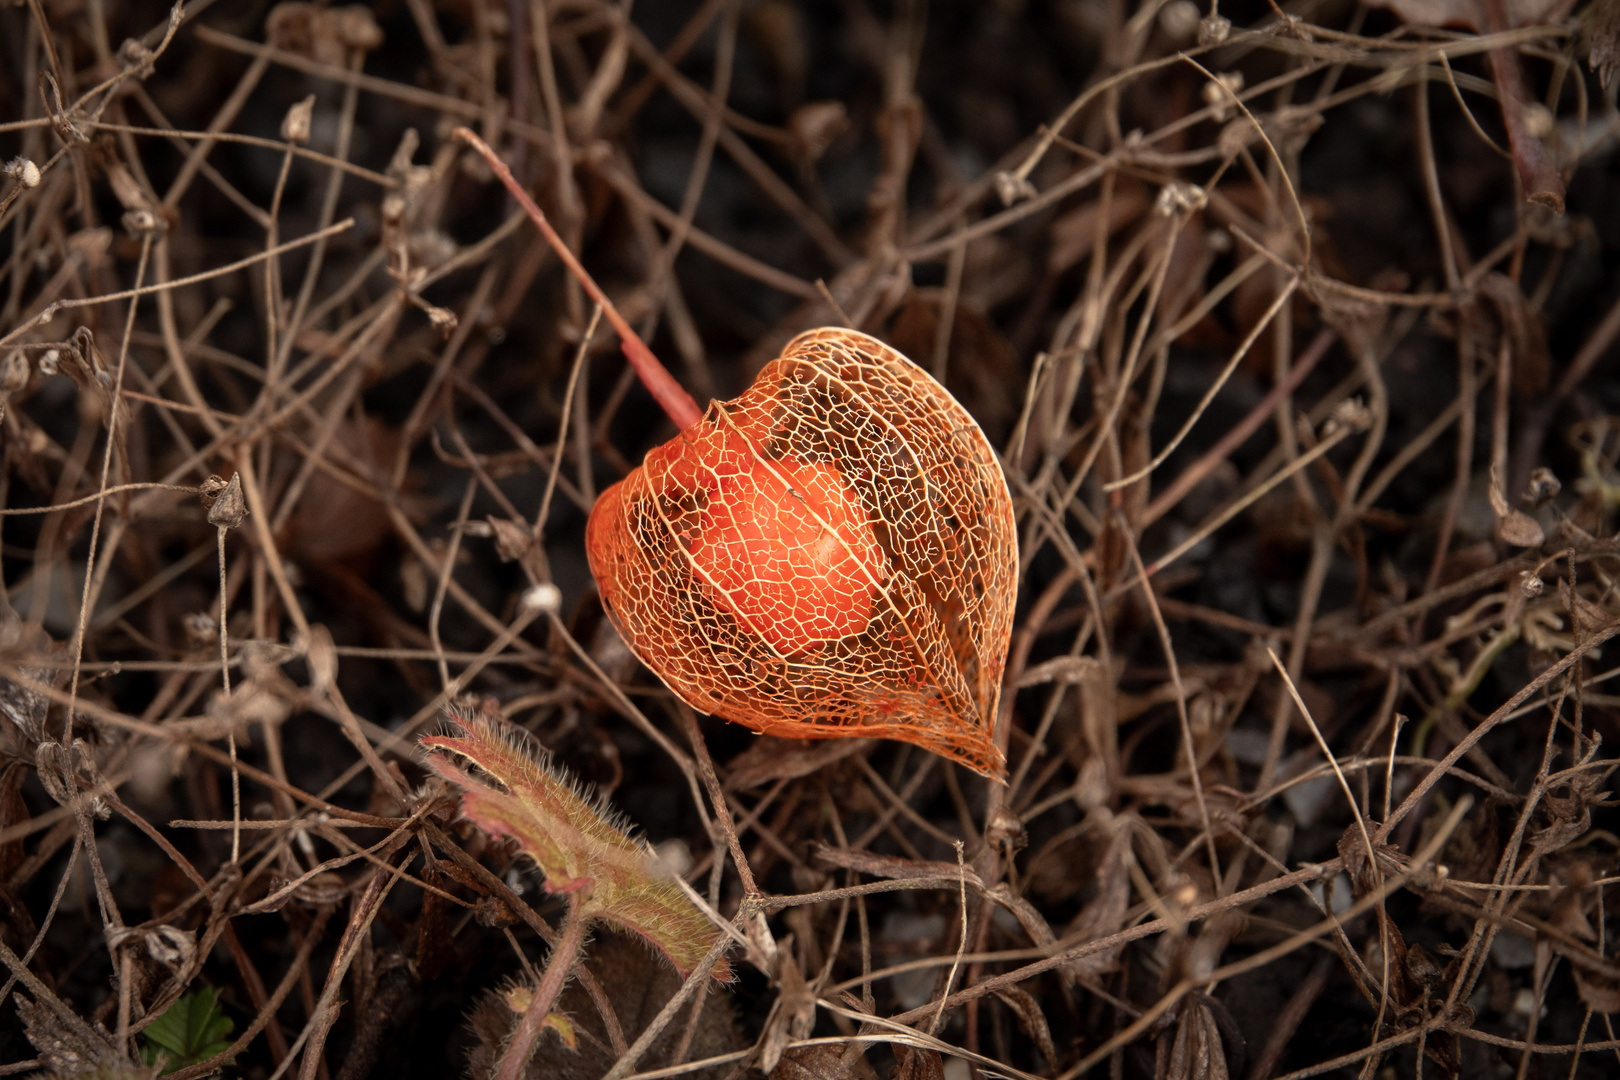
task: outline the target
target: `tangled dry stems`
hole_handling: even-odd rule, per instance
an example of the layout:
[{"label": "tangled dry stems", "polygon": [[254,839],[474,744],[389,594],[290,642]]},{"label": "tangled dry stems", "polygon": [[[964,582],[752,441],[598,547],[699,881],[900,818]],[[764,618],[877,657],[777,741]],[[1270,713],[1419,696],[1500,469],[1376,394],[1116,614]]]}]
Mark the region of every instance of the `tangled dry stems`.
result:
[{"label": "tangled dry stems", "polygon": [[[24,73],[6,88],[9,190],[0,195],[6,530],[0,850],[5,1073],[122,1068],[146,1026],[202,977],[225,988],[239,1021],[230,1051],[174,1072],[359,1077],[386,1066],[393,1009],[430,1000],[456,1017],[486,988],[474,958],[519,973],[554,917],[423,777],[413,742],[458,694],[484,692],[601,782],[655,835],[698,845],[686,876],[754,972],[736,1049],[658,1073],[764,1067],[860,1076],[859,1046],[904,1076],[940,1075],[942,1054],[1003,1075],[1371,1075],[1379,1069],[1599,1075],[1620,1051],[1605,889],[1616,879],[1606,806],[1615,711],[1596,658],[1615,632],[1614,440],[1592,384],[1620,326],[1582,270],[1596,258],[1579,199],[1557,219],[1489,152],[1498,77],[1479,58],[1511,53],[1552,96],[1551,127],[1508,123],[1511,156],[1539,137],[1569,178],[1616,139],[1614,106],[1573,63],[1571,20],[1477,34],[1428,31],[1343,6],[1228,30],[1157,3],[1085,24],[1107,62],[996,164],[963,175],[944,140],[921,14],[848,15],[866,97],[801,104],[770,125],[727,106],[740,52],[789,41],[735,3],[707,2],[656,44],[614,4],[544,5],[404,5],[383,34],[370,14],[283,3],[253,26],[103,5],[71,25],[48,3],[0,12]],[[695,718],[626,662],[581,572],[582,522],[599,489],[657,440],[574,291],[445,134],[454,122],[483,125],[588,260],[615,268],[621,304],[697,391],[722,392],[806,327],[847,324],[880,332],[967,400],[1001,452],[1018,515],[1023,581],[998,730],[1012,781],[991,785],[923,753],[859,742],[750,744]],[[1354,122],[1398,128],[1425,241],[1409,269],[1341,224],[1357,206],[1307,168],[1314,145],[1359,147]],[[703,965],[638,1036],[605,1019],[614,1079],[629,1075],[703,981]],[[688,169],[674,184],[638,151],[678,108]],[[1541,464],[1582,483],[1544,509],[1515,499]],[[818,166],[862,154],[864,189],[836,204]],[[1501,169],[1487,196],[1455,194],[1458,169]],[[748,192],[700,215],[713,176]],[[615,1002],[586,964],[578,978],[607,1019]],[[1297,987],[1292,1001],[1266,997],[1260,976]],[[401,73],[401,33],[421,70]]]}]

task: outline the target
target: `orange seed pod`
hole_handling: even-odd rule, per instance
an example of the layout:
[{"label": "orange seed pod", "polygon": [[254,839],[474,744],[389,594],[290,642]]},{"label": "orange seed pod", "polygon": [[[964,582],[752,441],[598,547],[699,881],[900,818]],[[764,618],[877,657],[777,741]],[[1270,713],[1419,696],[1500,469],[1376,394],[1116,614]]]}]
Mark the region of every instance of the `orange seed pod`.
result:
[{"label": "orange seed pod", "polygon": [[587,526],[587,552],[609,614],[637,656],[689,705],[768,734],[806,738],[873,736],[909,741],[995,777],[1005,769],[992,732],[1016,594],[1016,537],[1010,497],[993,452],[972,418],[938,383],[894,350],[859,332],[823,328],[797,337],[739,399],[711,405],[700,422],[648,454],[644,464],[600,496]]}]

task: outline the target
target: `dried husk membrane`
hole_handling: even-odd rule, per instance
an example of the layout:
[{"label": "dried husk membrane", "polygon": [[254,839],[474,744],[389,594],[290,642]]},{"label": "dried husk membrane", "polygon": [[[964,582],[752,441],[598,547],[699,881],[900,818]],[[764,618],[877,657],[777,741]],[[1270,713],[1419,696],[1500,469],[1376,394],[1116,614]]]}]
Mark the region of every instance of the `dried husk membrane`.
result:
[{"label": "dried husk membrane", "polygon": [[936,381],[882,342],[854,331],[824,328],[798,336],[739,399],[712,403],[700,422],[648,455],[643,465],[599,497],[586,531],[588,556],[609,615],[635,654],[690,706],[769,734],[800,738],[881,737],[907,741],[997,778],[1006,768],[992,737],[1016,594],[1016,532],[1010,496],[993,451],[972,418]]}]

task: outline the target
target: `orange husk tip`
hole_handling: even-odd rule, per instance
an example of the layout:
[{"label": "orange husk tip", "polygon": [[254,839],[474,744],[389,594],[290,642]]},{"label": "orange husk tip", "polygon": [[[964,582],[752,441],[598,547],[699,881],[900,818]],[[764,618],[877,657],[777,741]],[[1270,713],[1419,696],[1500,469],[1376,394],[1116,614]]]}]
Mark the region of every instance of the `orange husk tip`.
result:
[{"label": "orange husk tip", "polygon": [[[493,836],[511,838],[541,869],[549,893],[581,893],[577,917],[606,920],[632,932],[666,956],[684,978],[705,958],[720,932],[661,870],[651,848],[632,837],[628,821],[599,798],[590,795],[523,731],[489,715],[464,715],[452,708],[447,715],[449,733],[423,737],[419,744],[428,751],[427,764],[436,774],[462,789],[462,815]],[[723,982],[733,978],[729,963],[722,957],[710,973]],[[451,756],[477,769],[471,773],[453,761]]]},{"label": "orange husk tip", "polygon": [[587,523],[587,554],[609,616],[636,656],[691,707],[769,734],[800,738],[883,737],[912,743],[995,778],[1005,777],[1005,761],[992,738],[1017,588],[1016,529],[1010,497],[994,453],[972,418],[935,380],[877,340],[854,331],[826,329],[798,336],[741,397],[717,404],[600,497]]}]

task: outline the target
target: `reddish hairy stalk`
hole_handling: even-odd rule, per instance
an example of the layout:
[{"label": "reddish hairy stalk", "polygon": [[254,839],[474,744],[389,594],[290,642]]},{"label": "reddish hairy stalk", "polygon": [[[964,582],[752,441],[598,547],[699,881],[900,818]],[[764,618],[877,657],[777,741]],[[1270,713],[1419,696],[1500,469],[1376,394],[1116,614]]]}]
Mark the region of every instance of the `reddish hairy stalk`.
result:
[{"label": "reddish hairy stalk", "polygon": [[521,1080],[534,1050],[535,1045],[583,947],[588,919],[582,914],[579,893],[569,893],[569,905],[563,932],[552,952],[529,1007],[515,1026],[494,1080]]},{"label": "reddish hairy stalk", "polygon": [[683,431],[694,426],[701,420],[702,411],[692,397],[669,372],[624,318],[552,227],[542,211],[516,180],[507,166],[479,136],[465,127],[457,127],[451,135],[467,143],[480,153],[594,302],[602,306],[605,315],[620,337],[622,350],[631,366],[647,389],[674,423]]}]

